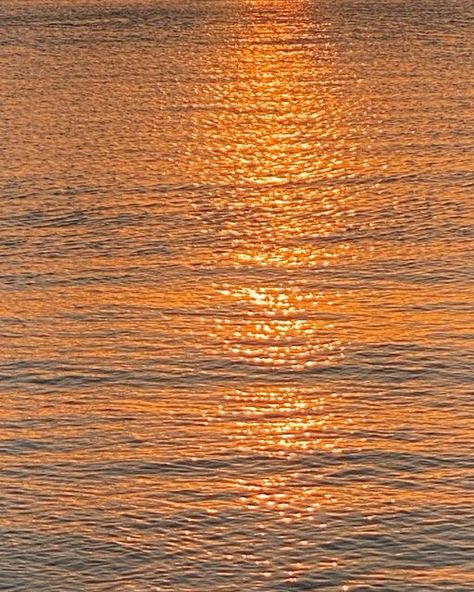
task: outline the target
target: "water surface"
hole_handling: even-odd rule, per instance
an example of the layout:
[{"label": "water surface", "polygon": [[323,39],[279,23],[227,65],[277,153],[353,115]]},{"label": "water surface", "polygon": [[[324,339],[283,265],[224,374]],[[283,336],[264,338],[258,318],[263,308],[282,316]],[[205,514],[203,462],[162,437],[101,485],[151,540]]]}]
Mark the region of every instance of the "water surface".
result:
[{"label": "water surface", "polygon": [[389,592],[470,592],[474,591],[473,430],[473,255],[474,217],[473,4],[471,0],[155,0],[8,0],[0,6],[0,534],[0,589],[21,592],[137,591],[216,592],[380,591]]}]

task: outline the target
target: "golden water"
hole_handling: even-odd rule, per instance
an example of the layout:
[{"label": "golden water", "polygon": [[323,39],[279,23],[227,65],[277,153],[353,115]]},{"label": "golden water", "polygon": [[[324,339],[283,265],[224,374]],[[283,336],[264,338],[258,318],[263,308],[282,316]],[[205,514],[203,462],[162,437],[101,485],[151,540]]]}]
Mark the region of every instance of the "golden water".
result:
[{"label": "golden water", "polygon": [[124,591],[229,592],[355,591],[469,592],[473,591],[473,284],[473,4],[471,0],[183,0],[9,0],[0,6],[0,589],[27,592]]}]

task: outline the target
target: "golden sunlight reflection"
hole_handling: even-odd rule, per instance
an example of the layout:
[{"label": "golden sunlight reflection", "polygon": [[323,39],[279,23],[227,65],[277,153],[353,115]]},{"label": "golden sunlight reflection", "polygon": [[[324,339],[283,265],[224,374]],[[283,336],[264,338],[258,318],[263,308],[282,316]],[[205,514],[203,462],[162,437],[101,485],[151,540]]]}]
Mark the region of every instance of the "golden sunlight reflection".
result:
[{"label": "golden sunlight reflection", "polygon": [[[343,452],[360,452],[365,445],[356,435],[365,421],[364,417],[353,418],[342,410],[345,403],[337,393],[315,394],[310,388],[282,387],[272,389],[257,389],[250,391],[237,391],[227,396],[227,413],[236,415],[234,422],[228,426],[229,435],[235,446],[242,453],[250,454],[261,453],[268,459],[282,460],[288,465],[285,471],[239,480],[238,485],[240,491],[239,504],[250,510],[262,510],[275,512],[284,523],[302,519],[317,523],[319,528],[325,528],[324,514],[343,505],[347,508],[356,507],[362,497],[373,510],[381,504],[389,503],[393,492],[384,490],[370,491],[364,482],[352,482],[350,486],[340,487],[331,474],[335,470],[334,457],[343,458]],[[342,459],[339,469],[342,474],[347,468]],[[298,462],[296,470],[291,462]],[[271,467],[271,460],[266,461]]]},{"label": "golden sunlight reflection", "polygon": [[[351,137],[363,138],[364,129],[352,130],[349,116],[353,108],[362,108],[339,88],[328,89],[325,84],[337,64],[337,52],[330,43],[315,47],[289,41],[313,36],[315,26],[323,33],[331,24],[323,20],[317,23],[309,19],[307,28],[296,32],[290,20],[263,25],[257,20],[247,34],[246,42],[235,46],[235,53],[226,59],[238,63],[238,81],[215,92],[214,100],[232,102],[239,117],[235,118],[224,109],[217,133],[201,140],[213,152],[212,167],[232,168],[234,183],[231,196],[225,191],[213,198],[213,205],[225,214],[221,219],[220,236],[228,247],[215,255],[219,263],[228,265],[242,279],[240,284],[234,280],[214,286],[223,308],[239,311],[216,319],[214,337],[217,343],[224,344],[226,355],[236,362],[269,369],[297,372],[338,363],[343,358],[346,344],[338,326],[347,303],[342,293],[318,280],[323,272],[341,263],[350,264],[359,257],[353,243],[343,240],[355,217],[354,194],[339,179],[349,179],[366,164]],[[309,275],[293,281],[291,273],[301,270]],[[304,87],[308,92],[294,92]]]},{"label": "golden sunlight reflection", "polygon": [[[310,388],[289,387],[259,388],[246,391],[237,390],[226,397],[226,416],[234,417],[234,421],[227,424],[228,434],[236,449],[243,454],[264,454],[266,458],[284,461],[289,466],[285,471],[239,480],[238,485],[240,491],[239,504],[250,510],[264,510],[276,512],[284,522],[302,518],[313,521],[320,511],[338,503],[340,492],[322,481],[324,467],[326,458],[341,454],[343,450],[353,445],[350,441],[354,428],[352,418],[343,416],[336,412],[338,397],[334,392],[323,395],[315,395]],[[311,468],[311,459],[319,459],[320,469]],[[297,470],[293,470],[292,460],[299,463]],[[308,459],[308,468],[301,462],[302,458]]]},{"label": "golden sunlight reflection", "polygon": [[281,387],[272,389],[255,389],[255,391],[237,391],[227,398],[231,403],[236,414],[235,431],[232,436],[237,446],[247,451],[258,451],[270,456],[290,458],[295,457],[301,453],[311,453],[317,451],[323,451],[335,454],[339,453],[343,444],[341,439],[345,429],[352,430],[352,420],[335,413],[334,409],[337,395],[333,393],[323,396],[315,396],[309,388],[295,387]]},{"label": "golden sunlight reflection", "polygon": [[[446,498],[456,505],[455,483],[440,490],[429,487],[430,483],[449,479],[450,469],[427,468],[416,478],[427,487],[398,489],[396,484],[381,470],[370,478],[359,471],[367,456],[373,454],[374,449],[387,456],[399,454],[398,442],[386,437],[387,433],[413,435],[406,439],[406,454],[424,454],[425,439],[430,433],[430,426],[459,420],[453,416],[446,419],[446,411],[433,409],[426,413],[426,434],[420,427],[417,415],[408,417],[404,406],[388,404],[380,392],[380,405],[374,399],[368,407],[365,393],[324,392],[315,387],[300,386],[263,387],[229,392],[221,409],[222,419],[219,430],[226,434],[234,452],[257,459],[253,473],[238,479],[235,485],[238,492],[236,503],[250,511],[266,511],[275,513],[282,522],[308,520],[323,529],[327,526],[326,517],[333,512],[364,511],[369,523],[373,518],[386,512],[395,502],[406,507],[417,506],[429,500],[433,507],[446,503]],[[441,444],[431,437],[434,445]]]},{"label": "golden sunlight reflection", "polygon": [[[292,38],[295,33],[288,22],[273,24],[271,30],[261,29],[257,22],[251,32],[252,38],[238,54],[240,76],[243,83],[234,99],[240,107],[244,123],[235,121],[220,130],[235,149],[230,153],[225,149],[215,156],[228,160],[241,184],[232,195],[216,198],[216,205],[229,213],[223,222],[222,235],[231,241],[231,249],[218,256],[240,274],[242,282],[215,283],[214,288],[223,312],[216,320],[213,337],[233,362],[262,371],[301,373],[339,364],[343,359],[347,340],[340,327],[347,303],[347,293],[318,279],[321,273],[339,262],[351,262],[358,256],[349,243],[342,240],[354,217],[353,194],[334,180],[351,177],[359,166],[356,145],[347,146],[348,131],[345,121],[351,105],[336,91],[329,92],[323,85],[334,65],[331,45],[320,47],[318,53],[300,51],[298,44],[283,52],[278,44],[268,42],[268,38]],[[333,393],[315,398],[309,389],[289,387],[238,390],[228,397],[224,412],[234,418],[225,430],[234,446],[245,454],[260,454],[289,463],[301,456],[338,455],[347,443],[340,434],[351,429],[352,418],[334,413],[334,403],[328,406],[326,399],[338,398]],[[322,505],[337,503],[336,491],[305,477],[303,469],[294,474],[290,469],[286,472],[239,480],[239,504],[250,510],[259,509],[276,511],[284,522],[304,517],[312,521]],[[311,271],[311,276],[294,279],[292,273],[299,270]],[[294,94],[293,86],[307,86],[312,92]],[[301,129],[312,130],[312,137],[302,137]],[[262,269],[272,273],[265,280],[258,274]],[[297,100],[296,95],[308,97],[308,102]]]},{"label": "golden sunlight reflection", "polygon": [[344,356],[344,345],[338,337],[333,319],[336,310],[345,305],[339,302],[341,296],[337,291],[329,297],[323,292],[304,290],[301,286],[289,284],[266,287],[260,286],[255,288],[223,286],[218,292],[233,299],[237,307],[244,313],[235,319],[228,318],[217,321],[216,337],[222,340],[228,355],[238,361],[260,366],[264,366],[296,371],[317,366],[333,365]]}]

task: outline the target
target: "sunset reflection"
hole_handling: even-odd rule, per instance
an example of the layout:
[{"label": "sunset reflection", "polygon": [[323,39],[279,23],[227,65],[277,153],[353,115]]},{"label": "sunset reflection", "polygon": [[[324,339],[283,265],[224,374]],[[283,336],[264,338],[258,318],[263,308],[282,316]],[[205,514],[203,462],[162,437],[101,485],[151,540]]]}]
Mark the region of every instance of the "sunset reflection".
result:
[{"label": "sunset reflection", "polygon": [[222,339],[228,353],[237,360],[265,367],[272,367],[294,371],[332,364],[343,357],[344,345],[338,337],[334,324],[331,320],[331,312],[343,305],[338,302],[338,295],[334,294],[330,301],[324,293],[315,293],[289,283],[285,286],[232,289],[224,288],[221,292],[234,300],[236,308],[247,311],[235,322],[228,320],[218,326],[217,336]]},{"label": "sunset reflection", "polygon": [[472,591],[472,444],[474,440],[472,242],[473,235],[472,56],[473,23],[463,2],[318,1],[314,0],[86,0],[23,0],[3,2],[0,8],[0,159],[0,533],[0,590],[43,592],[222,592],[412,590],[444,592]]},{"label": "sunset reflection", "polygon": [[[338,62],[335,48],[328,43],[309,51],[300,44],[284,45],[285,41],[294,37],[295,31],[289,20],[270,25],[257,23],[249,30],[245,45],[235,47],[235,55],[227,58],[238,63],[239,78],[230,89],[222,89],[216,97],[231,99],[240,117],[228,120],[225,112],[219,124],[219,143],[223,143],[223,150],[216,153],[214,163],[232,167],[237,184],[232,195],[213,198],[216,207],[221,207],[226,214],[222,221],[221,235],[229,246],[218,258],[220,264],[230,265],[242,278],[242,285],[231,282],[215,286],[224,308],[233,307],[240,315],[218,319],[214,338],[223,342],[227,355],[236,361],[266,368],[296,371],[335,364],[344,357],[345,338],[337,328],[347,302],[341,292],[318,276],[340,262],[348,264],[356,260],[358,253],[342,238],[352,224],[354,196],[344,187],[328,183],[337,178],[350,178],[363,163],[357,152],[357,144],[348,141],[348,124],[351,104],[343,94],[326,88],[325,82]],[[301,40],[314,34],[314,26],[321,34],[331,23],[319,22],[297,32]],[[303,101],[294,94],[294,86],[310,90]],[[281,39],[283,46],[269,42],[276,38]],[[301,129],[311,130],[311,136],[303,136]],[[304,270],[307,275],[291,276],[299,270]],[[263,271],[269,272],[264,280]]]}]

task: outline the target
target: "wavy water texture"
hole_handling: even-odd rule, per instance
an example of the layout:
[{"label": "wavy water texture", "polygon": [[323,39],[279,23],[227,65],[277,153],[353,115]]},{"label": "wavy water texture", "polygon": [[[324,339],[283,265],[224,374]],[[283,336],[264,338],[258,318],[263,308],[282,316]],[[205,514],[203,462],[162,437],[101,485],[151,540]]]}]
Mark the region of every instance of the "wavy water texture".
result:
[{"label": "wavy water texture", "polygon": [[15,592],[135,591],[192,592],[337,592],[472,592],[474,545],[473,260],[474,217],[473,4],[471,0],[109,0],[8,0],[0,5],[0,426],[0,589]]}]

